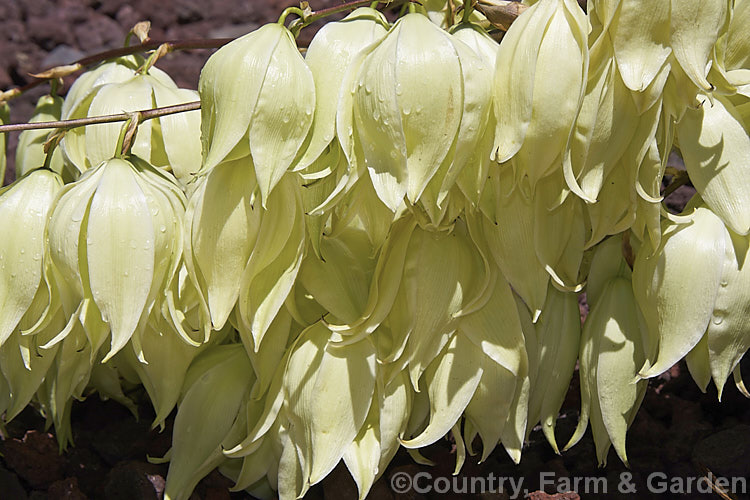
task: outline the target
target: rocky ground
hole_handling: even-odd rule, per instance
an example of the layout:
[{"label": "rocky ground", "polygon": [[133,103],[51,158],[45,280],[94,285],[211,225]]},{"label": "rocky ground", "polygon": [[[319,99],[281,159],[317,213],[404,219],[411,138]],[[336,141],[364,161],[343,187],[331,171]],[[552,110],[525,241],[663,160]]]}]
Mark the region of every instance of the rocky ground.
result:
[{"label": "rocky ground", "polygon": [[[713,386],[702,395],[689,376],[683,363],[651,382],[645,401],[628,435],[629,470],[611,451],[606,468],[598,468],[590,432],[577,446],[560,456],[554,454],[538,429],[533,432],[520,465],[515,466],[500,448],[483,464],[469,456],[456,485],[461,486],[463,478],[506,477],[523,480],[522,487],[531,498],[579,499],[576,493],[566,493],[575,478],[606,478],[607,494],[583,493],[585,484],[579,483],[580,498],[738,498],[750,498],[747,494],[728,495],[693,491],[685,494],[648,492],[648,477],[657,488],[661,483],[652,479],[696,478],[707,475],[746,478],[750,484],[750,403],[729,383],[720,404]],[[119,404],[93,396],[73,406],[73,434],[77,445],[60,455],[53,435],[44,430],[44,420],[30,407],[12,422],[0,442],[0,500],[46,499],[159,499],[163,494],[167,465],[151,465],[145,458],[162,456],[170,447],[170,420],[164,432],[149,429],[153,415],[142,392],[131,395],[141,401],[138,421]],[[151,20],[153,39],[174,39],[239,36],[268,21],[274,21],[291,0],[175,0],[167,2],[148,0],[0,0],[0,91],[26,83],[30,73],[73,61],[83,56],[121,45],[126,33],[138,20]],[[424,454],[438,464],[434,467],[419,466],[402,450],[368,497],[380,500],[458,498],[457,493],[396,493],[390,483],[400,473],[430,473],[433,478],[451,478],[455,457],[453,445],[447,439],[428,448]],[[182,86],[196,88],[200,68],[211,51],[199,50],[169,55],[158,64]],[[339,467],[321,484],[314,487],[306,498],[317,500],[356,499],[356,487],[344,467]],[[252,498],[244,493],[230,493],[231,482],[215,472],[201,482],[192,499],[218,500]],[[579,405],[577,378],[573,382],[559,422],[559,441],[565,441],[575,427]],[[37,97],[47,90],[40,88],[12,102],[12,121],[27,121]],[[511,492],[461,495],[460,499],[510,499]],[[681,188],[669,202],[672,209],[680,209],[692,191]],[[636,493],[619,493],[623,473],[630,474]],[[334,4],[336,0],[310,0],[314,9]],[[301,34],[309,39],[314,29]],[[12,151],[8,169],[12,173]]]}]

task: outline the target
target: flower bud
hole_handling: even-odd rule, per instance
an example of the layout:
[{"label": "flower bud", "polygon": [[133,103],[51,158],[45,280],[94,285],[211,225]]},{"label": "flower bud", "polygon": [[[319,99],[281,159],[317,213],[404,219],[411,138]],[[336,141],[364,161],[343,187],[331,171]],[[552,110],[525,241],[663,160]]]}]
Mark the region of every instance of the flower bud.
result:
[{"label": "flower bud", "polygon": [[211,56],[201,71],[199,89],[202,105],[201,113],[202,119],[203,171],[209,170],[224,162],[251,156],[264,207],[271,192],[294,162],[306,139],[313,121],[316,98],[313,76],[299,53],[293,36],[287,28],[276,23],[266,25],[224,46]]}]

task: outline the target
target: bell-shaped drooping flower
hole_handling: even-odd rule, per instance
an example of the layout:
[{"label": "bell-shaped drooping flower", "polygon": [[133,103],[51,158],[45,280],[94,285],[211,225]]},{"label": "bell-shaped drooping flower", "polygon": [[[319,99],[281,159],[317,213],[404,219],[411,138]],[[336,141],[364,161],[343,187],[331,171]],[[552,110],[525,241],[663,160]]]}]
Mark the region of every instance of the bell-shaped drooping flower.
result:
[{"label": "bell-shaped drooping flower", "polygon": [[725,97],[715,96],[712,102],[706,102],[697,109],[689,109],[676,127],[677,139],[690,178],[704,201],[724,222],[732,231],[744,235],[750,233],[750,189],[750,173],[747,168],[750,160],[750,137],[748,133],[747,126],[736,107]]},{"label": "bell-shaped drooping flower", "polygon": [[[653,253],[648,245],[642,246],[635,260],[632,279],[635,296],[646,323],[649,339],[645,346],[646,361],[640,372],[640,376],[645,378],[659,375],[683,358],[702,338],[714,313],[714,307],[721,282],[727,251],[728,240],[724,223],[706,207],[699,207],[689,216],[689,223],[663,222],[661,244]],[[723,311],[715,317],[723,321]]]},{"label": "bell-shaped drooping flower", "polygon": [[[264,447],[276,440],[280,429],[283,433],[282,441],[287,441],[296,452],[289,456],[277,452],[274,459],[278,467],[278,485],[274,484],[276,478],[269,477],[274,488],[278,487],[280,498],[301,498],[309,487],[323,479],[343,458],[349,467],[358,466],[354,476],[364,480],[382,471],[397,447],[410,407],[408,382],[405,377],[394,377],[392,381],[381,379],[377,372],[375,347],[370,337],[344,345],[338,342],[342,339],[319,321],[305,329],[287,349],[277,366],[271,384],[264,398],[248,401],[246,432],[237,445],[226,448],[225,455],[231,458],[245,458],[243,469],[237,480],[238,485],[248,485],[250,478],[258,479],[275,467],[257,460],[270,452]],[[382,448],[373,442],[371,433],[379,431]],[[359,448],[366,445],[371,453],[366,458]],[[366,463],[376,450],[375,462]],[[378,431],[370,428],[379,421]],[[294,474],[283,473],[289,468]],[[379,416],[381,406],[386,410]],[[381,467],[379,458],[385,458]],[[368,465],[375,469],[365,470]],[[387,408],[382,403],[391,403]]]},{"label": "bell-shaped drooping flower", "polygon": [[246,430],[244,405],[255,377],[250,363],[241,344],[211,346],[193,361],[187,373],[174,425],[172,447],[169,453],[170,462],[165,489],[165,499],[186,500],[200,480],[212,470],[227,461],[222,451],[241,438],[242,432]]},{"label": "bell-shaped drooping flower", "polygon": [[284,302],[295,280],[305,249],[304,217],[297,180],[290,174],[281,179],[278,186],[267,200],[265,209],[259,202],[260,187],[254,171],[245,158],[223,163],[210,170],[191,196],[185,218],[185,260],[190,278],[199,291],[206,335],[213,329],[221,329],[238,303],[239,325],[244,334],[253,337],[245,339],[257,350],[265,333]]},{"label": "bell-shaped drooping flower", "polygon": [[[63,107],[63,120],[146,110],[152,108],[182,104],[198,100],[198,93],[192,90],[181,89],[164,73],[152,67],[147,73],[141,74],[131,69],[118,70],[114,80],[91,87],[77,103],[67,106],[67,100]],[[143,122],[139,127],[130,151],[155,166],[167,168],[185,185],[200,168],[200,115],[197,110],[160,117]],[[67,132],[61,144],[66,160],[82,173],[115,155],[122,124],[111,123],[73,129]],[[83,89],[72,97],[81,97]]]},{"label": "bell-shaped drooping flower", "polygon": [[[19,134],[15,160],[16,175],[17,179],[32,170],[40,168],[45,165],[44,145],[50,134],[50,129],[25,130]],[[38,99],[33,115],[29,120],[30,124],[60,120],[63,100],[60,96],[45,95]],[[48,167],[58,174],[63,174],[63,162],[62,151],[58,148],[54,148],[52,157]]]},{"label": "bell-shaped drooping flower", "polygon": [[[45,241],[44,237],[48,214],[58,193],[62,189],[63,183],[59,175],[46,169],[32,172],[0,191],[0,231],[7,236],[0,241],[0,336],[0,346],[10,337],[24,317],[32,326],[41,315],[41,311],[31,307],[38,294],[43,302],[49,298],[48,286],[43,278],[44,269],[43,258],[45,251]],[[34,314],[38,317],[29,318],[26,313]]]},{"label": "bell-shaped drooping flower", "polygon": [[[36,316],[42,313],[47,303],[47,294],[39,294],[32,305],[32,309],[36,310],[36,314],[29,314],[20,322],[18,327],[0,348],[0,380],[4,377],[9,389],[9,399],[5,408],[0,401],[0,414],[4,414],[3,420],[8,423],[25,408],[36,394],[43,381],[50,376],[49,370],[56,359],[58,350],[58,345],[45,349],[40,348],[54,337],[57,333],[65,327],[65,318],[60,310],[43,330],[33,335],[23,335],[22,331],[31,327],[36,323]],[[28,320],[29,315],[33,320]]]},{"label": "bell-shaped drooping flower", "polygon": [[482,307],[492,293],[497,273],[485,244],[482,240],[475,240],[464,220],[458,219],[450,230],[437,232],[420,229],[413,217],[404,217],[395,222],[378,258],[364,311],[357,321],[330,327],[346,336],[347,342],[370,334],[387,321],[387,332],[378,332],[389,339],[384,343],[390,346],[380,357],[389,362],[397,362],[397,370],[408,368],[414,388],[427,366],[444,347],[455,330],[459,318]]},{"label": "bell-shaped drooping flower", "polygon": [[[59,284],[62,306],[70,319],[66,328],[55,340],[62,340],[78,321],[83,325],[95,356],[111,332],[111,347],[103,360],[109,359],[132,339],[137,343],[152,311],[159,312],[167,294],[177,278],[182,249],[182,224],[185,200],[181,190],[172,176],[131,155],[129,159],[115,158],[104,162],[64,188],[51,212],[48,228],[48,240],[51,263],[62,278]],[[141,359],[140,349],[136,348]]]},{"label": "bell-shaped drooping flower", "polygon": [[[726,381],[750,346],[748,306],[750,302],[750,272],[747,267],[748,236],[741,236],[731,231],[696,194],[686,208],[686,213],[695,210],[690,216],[691,224],[664,223],[662,245],[654,257],[640,249],[634,266],[633,281],[636,297],[649,327],[649,360],[652,366],[645,365],[641,375],[647,377],[657,375],[685,356],[692,375],[703,391],[712,377],[720,398]],[[690,266],[694,259],[702,264],[694,264],[690,276],[683,277],[678,274],[682,266]]]},{"label": "bell-shaped drooping flower", "polygon": [[499,162],[505,162],[514,156],[518,164],[517,179],[527,175],[531,186],[560,165],[581,106],[586,87],[588,68],[588,24],[585,14],[574,0],[540,0],[518,17],[501,41],[495,72],[493,95],[497,125],[495,136],[494,158]]},{"label": "bell-shaped drooping flower", "polygon": [[612,44],[605,37],[591,52],[589,77],[581,109],[570,142],[570,146],[563,159],[563,170],[568,188],[590,204],[595,204],[607,178],[614,169],[630,143],[638,127],[639,113],[633,100],[632,93],[623,83],[613,56]]},{"label": "bell-shaped drooping flower", "polygon": [[621,273],[603,282],[603,289],[599,289],[584,325],[581,342],[580,361],[581,394],[582,406],[579,424],[566,449],[578,442],[590,421],[600,465],[605,465],[608,450],[612,444],[623,463],[628,464],[625,443],[627,430],[633,421],[643,399],[648,384],[644,379],[633,384],[633,379],[645,358],[643,340],[638,311],[630,280],[627,276],[631,272],[621,257]]},{"label": "bell-shaped drooping flower", "polygon": [[704,91],[711,91],[714,87],[707,79],[708,73],[711,66],[715,45],[721,33],[726,27],[731,9],[730,3],[724,0],[709,0],[705,1],[683,0],[670,0],[670,16],[671,32],[670,43],[674,56],[690,80]]},{"label": "bell-shaped drooping flower", "polygon": [[342,100],[337,119],[337,131],[341,140],[353,124],[351,143],[342,142],[350,163],[366,165],[377,194],[392,211],[396,211],[406,197],[411,204],[420,202],[434,225],[443,214],[446,199],[459,174],[469,161],[481,138],[489,118],[490,102],[491,72],[480,57],[468,46],[432,23],[423,14],[411,13],[400,19],[379,44],[372,46],[348,75],[346,84],[353,94],[351,98],[353,110],[347,108],[348,100]]},{"label": "bell-shaped drooping flower", "polygon": [[615,60],[625,85],[634,92],[644,92],[657,77],[670,54],[670,2],[666,1],[651,5],[648,14],[644,15],[644,5],[637,0],[594,0],[593,5],[599,21],[607,30],[604,36],[609,36],[615,52]]},{"label": "bell-shaped drooping flower", "polygon": [[[81,74],[75,81],[67,93],[62,108],[62,116],[65,120],[81,102],[89,98],[92,91],[100,86],[112,83],[120,83],[130,80],[146,62],[145,58],[139,55],[128,55],[100,64]],[[165,85],[174,87],[175,85],[171,78],[164,72],[152,66],[149,70],[149,74]]]},{"label": "bell-shaped drooping flower", "polygon": [[368,415],[357,436],[344,452],[343,460],[356,483],[359,491],[359,499],[364,500],[375,481],[382,476],[391,460],[398,450],[409,419],[413,394],[406,371],[401,371],[382,386],[376,385],[375,391]]},{"label": "bell-shaped drooping flower", "polygon": [[546,301],[549,276],[536,254],[534,232],[534,203],[518,187],[514,188],[512,168],[506,167],[492,172],[483,195],[481,216],[469,220],[477,225],[476,231],[481,230],[497,266],[531,311],[534,323],[539,317]]},{"label": "bell-shaped drooping flower", "polygon": [[419,434],[402,443],[406,448],[419,448],[433,443],[453,429],[455,435],[460,433],[460,418],[463,413],[484,442],[482,460],[486,459],[500,440],[514,461],[519,462],[526,430],[526,420],[529,385],[528,374],[529,367],[522,328],[515,300],[508,284],[501,276],[497,276],[487,301],[481,308],[460,318],[455,332],[427,368],[422,379],[427,390],[430,404],[429,423]]},{"label": "bell-shaped drooping flower", "polygon": [[[92,351],[92,347],[81,324],[77,322],[70,330],[69,334],[58,344],[51,349],[40,347],[45,350],[57,349],[54,361],[45,376],[36,396],[44,412],[54,425],[56,437],[61,451],[73,442],[71,423],[71,408],[73,399],[81,399],[89,381],[92,369],[92,359],[95,355]],[[54,325],[54,321],[49,324]]]},{"label": "bell-shaped drooping flower", "polygon": [[[474,149],[470,152],[471,158],[458,175],[456,182],[461,191],[473,207],[478,205],[489,173],[491,161],[488,151],[492,150],[496,125],[496,119],[493,107],[491,107],[488,121],[484,129],[483,135]],[[495,67],[499,45],[481,26],[471,23],[461,23],[452,32],[453,36],[466,44],[483,59],[488,70],[494,74]]]},{"label": "bell-shaped drooping flower", "polygon": [[306,140],[312,124],[316,101],[315,86],[312,74],[299,53],[294,37],[285,26],[272,22],[224,46],[211,56],[201,71],[199,89],[202,105],[201,112],[202,120],[203,170],[207,171],[221,163],[250,156],[264,207],[271,192],[295,161]]},{"label": "bell-shaped drooping flower", "polygon": [[364,49],[373,43],[381,40],[387,33],[388,23],[383,14],[367,6],[356,10],[340,21],[328,23],[320,29],[311,42],[305,55],[305,61],[312,74],[315,85],[316,102],[310,137],[303,156],[298,163],[299,168],[306,167],[319,158],[329,144],[335,140],[336,124],[336,112],[340,102],[344,78],[351,64]]},{"label": "bell-shaped drooping flower", "polygon": [[126,345],[116,358],[118,365],[123,365],[137,374],[137,379],[145,388],[155,412],[153,427],[159,425],[163,429],[165,420],[169,415],[179,399],[186,373],[193,359],[205,348],[206,344],[199,346],[192,345],[184,341],[164,317],[159,315],[152,315],[153,320],[148,322],[138,342]]},{"label": "bell-shaped drooping flower", "polygon": [[580,313],[577,294],[570,292],[560,292],[550,284],[544,309],[534,325],[528,307],[520,301],[518,303],[529,361],[529,372],[531,389],[529,395],[527,437],[536,424],[540,423],[543,433],[555,452],[560,453],[555,434],[556,421],[568,391],[577,361],[580,343],[581,329]]},{"label": "bell-shaped drooping flower", "polygon": [[331,341],[332,334],[321,321],[304,331],[293,346],[286,366],[283,381],[284,402],[280,412],[290,423],[289,431],[291,439],[299,451],[299,461],[303,477],[303,492],[310,486],[319,482],[336,466],[358,434],[365,421],[372,403],[376,384],[376,362],[375,347],[371,339],[367,338],[342,347]]},{"label": "bell-shaped drooping flower", "polygon": [[28,404],[42,382],[55,358],[57,347],[45,351],[39,348],[57,334],[65,325],[63,314],[54,314],[54,318],[36,335],[21,334],[36,325],[50,302],[50,283],[44,278],[43,257],[45,251],[44,238],[44,229],[49,211],[63,184],[57,173],[44,169],[32,172],[0,191],[0,228],[7,236],[0,244],[0,359],[0,377],[7,381],[9,391],[7,405],[0,408],[0,412],[5,414],[4,421],[10,421]]}]

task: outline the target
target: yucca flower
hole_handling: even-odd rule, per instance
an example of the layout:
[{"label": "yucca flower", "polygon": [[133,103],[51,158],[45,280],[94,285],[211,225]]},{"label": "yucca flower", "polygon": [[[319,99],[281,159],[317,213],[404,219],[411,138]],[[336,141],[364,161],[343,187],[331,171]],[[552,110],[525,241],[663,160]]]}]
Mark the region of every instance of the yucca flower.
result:
[{"label": "yucca flower", "polygon": [[625,443],[626,432],[632,423],[644,397],[648,385],[645,380],[633,381],[636,374],[645,360],[645,334],[631,283],[631,271],[622,255],[620,238],[610,238],[599,247],[593,259],[592,266],[596,280],[591,282],[587,291],[590,308],[590,312],[584,324],[580,348],[581,411],[578,426],[565,449],[569,448],[580,440],[589,423],[592,429],[599,465],[605,465],[610,446],[614,446],[616,452],[624,464],[628,465]]},{"label": "yucca flower", "polygon": [[243,404],[255,379],[252,368],[241,344],[211,346],[194,360],[187,372],[174,425],[172,447],[168,453],[170,464],[166,480],[164,498],[171,500],[187,500],[198,482],[213,469],[227,461],[221,450],[241,438],[245,420]]},{"label": "yucca flower", "polygon": [[568,391],[578,358],[581,333],[580,313],[577,294],[570,292],[562,292],[549,285],[545,307],[537,321],[533,323],[529,309],[523,302],[518,301],[519,316],[523,330],[526,350],[528,354],[530,386],[526,440],[537,423],[541,425],[543,433],[555,452],[559,452],[555,434],[556,421]]},{"label": "yucca flower", "polygon": [[495,69],[493,96],[497,123],[493,156],[499,163],[514,158],[517,163],[517,180],[528,177],[528,184],[532,189],[541,178],[559,168],[583,100],[588,76],[588,24],[585,14],[574,0],[540,0],[522,13],[509,29],[501,42]]},{"label": "yucca flower", "polygon": [[[43,167],[45,163],[44,145],[50,134],[49,129],[39,129],[35,130],[25,130],[19,134],[15,160],[16,178],[20,178],[29,171]],[[36,123],[60,120],[63,102],[62,98],[58,96],[46,95],[38,99],[33,115],[29,118],[29,123]],[[63,174],[63,160],[62,153],[59,148],[55,148],[52,153],[52,157],[48,167],[58,174]]]},{"label": "yucca flower", "polygon": [[[458,446],[463,448],[459,420],[463,413],[475,432],[466,434],[470,444],[477,433],[481,437],[483,445],[482,461],[487,458],[498,442],[502,443],[515,463],[520,461],[527,423],[529,384],[528,372],[529,366],[519,314],[510,288],[502,276],[498,276],[490,291],[490,296],[480,308],[461,317],[449,340],[426,368],[421,382],[428,395],[430,408],[429,422],[419,434],[401,443],[408,448],[419,448],[434,443],[452,429]],[[456,466],[457,473],[462,464],[459,459]]]},{"label": "yucca flower", "polygon": [[284,174],[294,163],[301,150],[311,128],[316,102],[315,85],[312,74],[299,53],[294,37],[287,28],[277,23],[271,23],[235,40],[221,48],[208,59],[201,72],[199,87],[201,101],[203,162],[202,171],[209,171],[221,163],[249,157],[244,168],[254,169],[260,191],[262,205],[266,206],[269,196]]},{"label": "yucca flower", "polygon": [[[62,108],[62,119],[72,119],[137,111],[195,101],[199,98],[195,90],[181,89],[163,72],[153,67],[143,74],[132,68],[133,61],[126,60],[119,64],[113,63],[106,72],[98,67],[87,79],[80,79],[76,82],[81,88],[72,88]],[[200,168],[200,115],[197,110],[151,119],[140,124],[132,146],[132,152],[155,166],[168,168],[185,185]],[[111,123],[72,129],[65,134],[61,146],[65,159],[81,173],[114,156],[121,128],[121,124]]]},{"label": "yucca flower", "polygon": [[[377,194],[392,211],[396,211],[406,198],[411,205],[420,202],[432,224],[437,225],[443,217],[449,193],[461,171],[469,161],[481,138],[488,121],[490,106],[490,71],[480,57],[468,46],[429,21],[427,17],[418,13],[411,13],[398,20],[381,42],[372,46],[350,70],[346,82],[352,98],[341,102],[337,118],[337,130],[349,163],[366,166]],[[350,136],[343,132],[352,129]]]},{"label": "yucca flower", "polygon": [[703,390],[712,377],[721,397],[724,384],[750,346],[747,305],[750,295],[750,276],[745,266],[748,237],[735,234],[696,194],[687,206],[682,224],[668,221],[663,224],[662,244],[653,255],[643,249],[638,253],[633,270],[633,290],[648,327],[647,360],[638,375],[645,378],[658,375],[685,356],[693,375]]},{"label": "yucca flower", "polygon": [[750,231],[750,191],[747,187],[750,183],[750,173],[747,168],[750,157],[750,138],[748,130],[749,125],[735,105],[725,97],[715,95],[712,103],[707,102],[695,109],[689,109],[682,120],[676,125],[677,140],[689,176],[704,201],[712,210],[734,232],[746,236]]},{"label": "yucca flower", "polygon": [[94,357],[106,340],[110,338],[110,348],[103,361],[110,359],[132,339],[139,358],[143,359],[139,339],[152,312],[160,314],[169,289],[175,285],[182,251],[182,222],[186,200],[174,178],[132,155],[129,159],[113,158],[89,170],[76,182],[65,186],[52,210],[47,230],[50,262],[62,279],[57,284],[62,307],[69,319],[68,325],[51,344],[64,339],[77,322],[84,326]]},{"label": "yucca flower", "polygon": [[[48,283],[43,279],[44,271],[43,259],[45,252],[45,227],[49,213],[58,194],[64,185],[59,175],[49,170],[43,169],[30,173],[0,191],[0,221],[3,233],[9,236],[0,242],[0,279],[3,283],[0,287],[0,347],[18,327],[20,322],[24,320],[28,328],[36,322],[41,314],[39,306],[44,307],[49,299]],[[43,302],[32,308],[34,300]],[[28,317],[29,312],[37,317]]]},{"label": "yucca flower", "polygon": [[238,304],[237,325],[248,343],[258,349],[262,339],[292,288],[305,250],[305,231],[299,186],[291,174],[283,177],[263,208],[260,202],[261,187],[254,170],[247,165],[247,159],[243,158],[215,166],[201,180],[190,198],[185,218],[185,262],[189,276],[199,293],[202,318],[206,339],[211,329],[221,330]]},{"label": "yucca flower", "polygon": [[310,136],[305,152],[298,164],[299,168],[307,167],[322,155],[327,146],[336,140],[336,112],[342,97],[342,91],[346,91],[343,84],[344,78],[351,64],[364,49],[382,39],[388,32],[388,22],[383,14],[372,8],[364,7],[354,11],[341,20],[328,23],[317,32],[310,43],[304,59],[312,74],[315,85],[316,102]]},{"label": "yucca flower", "polygon": [[0,393],[0,414],[4,413],[6,422],[12,420],[29,402],[42,382],[55,358],[57,349],[43,350],[38,347],[49,341],[65,324],[63,316],[57,313],[37,335],[27,335],[28,331],[37,325],[50,301],[50,283],[45,277],[43,258],[45,251],[44,232],[49,212],[63,184],[59,175],[45,168],[30,173],[0,191],[0,226],[6,236],[0,244],[0,353],[0,376],[7,385],[6,401]]}]

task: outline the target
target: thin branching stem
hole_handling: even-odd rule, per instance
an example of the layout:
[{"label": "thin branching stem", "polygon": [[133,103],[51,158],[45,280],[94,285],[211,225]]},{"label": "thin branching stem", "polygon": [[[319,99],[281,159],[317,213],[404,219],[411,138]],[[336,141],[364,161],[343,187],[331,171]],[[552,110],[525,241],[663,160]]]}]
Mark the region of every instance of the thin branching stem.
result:
[{"label": "thin branching stem", "polygon": [[85,57],[69,65],[52,68],[35,75],[33,80],[25,85],[0,93],[0,102],[13,99],[49,80],[63,77],[100,62],[119,57],[148,51],[156,49],[163,45],[170,51],[179,50],[208,49],[218,48],[231,42],[234,38],[208,38],[204,39],[196,39],[165,41],[152,40],[139,44],[105,51]]},{"label": "thin branching stem", "polygon": [[47,122],[14,124],[4,125],[0,126],[0,133],[4,133],[18,131],[40,129],[61,129],[66,130],[79,127],[104,123],[122,122],[131,119],[134,113],[138,113],[140,117],[140,122],[163,116],[200,109],[201,103],[198,101],[183,104],[150,109],[134,112],[109,115],[96,116],[78,119]]}]

